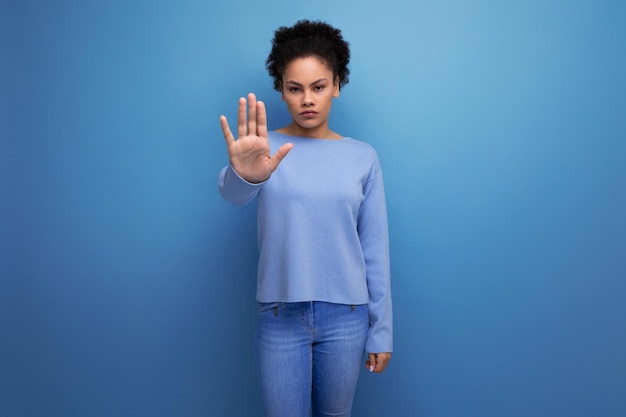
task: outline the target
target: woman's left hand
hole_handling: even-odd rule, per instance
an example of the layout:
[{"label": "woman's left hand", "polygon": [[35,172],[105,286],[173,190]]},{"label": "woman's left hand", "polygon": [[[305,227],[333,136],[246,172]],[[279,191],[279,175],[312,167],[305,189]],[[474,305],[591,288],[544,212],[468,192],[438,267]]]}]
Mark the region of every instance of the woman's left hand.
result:
[{"label": "woman's left hand", "polygon": [[367,369],[371,372],[375,372],[380,373],[384,371],[388,364],[390,360],[391,356],[391,352],[385,352],[381,353],[368,353],[368,359],[365,363]]}]

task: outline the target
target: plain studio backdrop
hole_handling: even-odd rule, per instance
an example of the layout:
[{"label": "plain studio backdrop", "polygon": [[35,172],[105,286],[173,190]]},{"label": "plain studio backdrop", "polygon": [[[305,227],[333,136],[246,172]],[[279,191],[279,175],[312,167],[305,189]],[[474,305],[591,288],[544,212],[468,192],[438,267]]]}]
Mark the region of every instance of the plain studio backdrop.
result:
[{"label": "plain studio backdrop", "polygon": [[342,29],[352,48],[351,79],[334,105],[330,126],[340,133],[368,142],[378,150],[384,171],[389,213],[395,317],[395,354],[383,375],[362,374],[355,401],[355,417],[621,417],[626,415],[626,36],[626,3],[618,1],[242,1],[3,1],[0,5],[0,125],[1,145],[0,417],[262,416],[252,346],[256,310],[255,293],[256,247],[254,206],[229,206],[217,193],[217,173],[228,161],[218,119],[222,112],[235,121],[238,98],[252,91],[267,103],[271,129],[289,123],[287,112],[264,67],[274,29],[303,18],[324,20]]}]

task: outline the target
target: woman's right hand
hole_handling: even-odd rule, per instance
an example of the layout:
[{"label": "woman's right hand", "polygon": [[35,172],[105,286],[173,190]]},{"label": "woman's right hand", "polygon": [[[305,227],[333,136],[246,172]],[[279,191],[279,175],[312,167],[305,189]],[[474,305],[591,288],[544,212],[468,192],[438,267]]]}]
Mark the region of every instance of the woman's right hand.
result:
[{"label": "woman's right hand", "polygon": [[[267,180],[276,169],[282,160],[293,147],[291,143],[283,144],[271,157],[268,136],[266,110],[264,103],[256,100],[255,94],[249,93],[247,103],[244,97],[239,99],[238,116],[238,137],[236,141],[230,129],[226,117],[222,115],[220,121],[227,147],[230,163],[239,176],[250,183],[259,183]],[[246,106],[249,111],[246,119]]]}]

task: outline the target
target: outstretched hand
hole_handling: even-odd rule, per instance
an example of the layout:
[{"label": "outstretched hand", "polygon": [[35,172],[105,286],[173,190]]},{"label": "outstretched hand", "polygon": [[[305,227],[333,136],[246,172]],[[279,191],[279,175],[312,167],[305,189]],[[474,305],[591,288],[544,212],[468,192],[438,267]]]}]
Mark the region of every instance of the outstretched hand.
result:
[{"label": "outstretched hand", "polygon": [[[237,130],[238,136],[236,140],[228,124],[226,117],[222,115],[220,121],[226,143],[230,161],[233,168],[244,180],[253,183],[259,183],[267,180],[276,169],[281,161],[293,147],[292,143],[283,144],[271,157],[268,137],[266,109],[264,103],[256,100],[255,94],[249,93],[247,103],[244,97],[239,99],[238,116],[238,126]],[[246,118],[246,106],[248,111]]]}]

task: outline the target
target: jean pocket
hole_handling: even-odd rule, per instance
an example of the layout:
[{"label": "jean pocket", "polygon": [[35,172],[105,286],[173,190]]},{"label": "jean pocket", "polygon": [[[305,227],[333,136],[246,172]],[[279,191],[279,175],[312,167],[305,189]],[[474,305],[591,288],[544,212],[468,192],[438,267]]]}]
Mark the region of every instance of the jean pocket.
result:
[{"label": "jean pocket", "polygon": [[283,302],[259,302],[259,306],[258,309],[259,313],[262,313],[270,310],[274,310],[276,312],[283,307],[285,303]]}]

